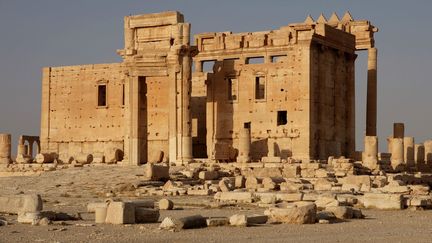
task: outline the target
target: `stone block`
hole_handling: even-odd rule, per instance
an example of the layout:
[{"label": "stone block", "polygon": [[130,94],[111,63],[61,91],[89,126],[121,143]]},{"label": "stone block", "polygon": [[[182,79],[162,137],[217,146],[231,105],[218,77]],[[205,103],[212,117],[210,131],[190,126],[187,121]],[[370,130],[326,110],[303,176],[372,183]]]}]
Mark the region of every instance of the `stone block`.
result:
[{"label": "stone block", "polygon": [[219,174],[218,171],[203,171],[199,172],[199,176],[198,174],[199,179],[206,180],[215,180],[219,178]]},{"label": "stone block", "polygon": [[243,214],[235,214],[230,217],[229,220],[231,226],[242,226],[246,227],[247,225],[247,216]]},{"label": "stone block", "polygon": [[282,168],[282,173],[283,177],[288,178],[295,178],[300,176],[301,174],[301,169],[299,165],[285,165],[283,169]]},{"label": "stone block", "polygon": [[254,214],[256,215],[251,215],[247,216],[247,224],[248,226],[262,224],[266,224],[266,223],[268,220],[268,216],[266,215],[260,215]]},{"label": "stone block", "polygon": [[150,164],[145,165],[144,173],[147,180],[164,181],[169,180],[169,166],[159,165],[148,163]]},{"label": "stone block", "polygon": [[322,194],[321,196],[320,194],[315,202],[315,203],[318,209],[324,209],[328,207],[334,207],[339,206],[339,201],[337,200],[335,195],[331,194]]},{"label": "stone block", "polygon": [[107,205],[103,205],[105,206],[96,207],[95,210],[95,223],[104,223],[106,222],[107,210]]},{"label": "stone block", "polygon": [[158,205],[159,205],[159,209],[162,210],[172,210],[174,208],[174,204],[171,200],[167,199],[160,199]]},{"label": "stone block", "polygon": [[321,191],[330,191],[332,188],[333,184],[334,183],[325,178],[318,178],[314,185],[314,190]]},{"label": "stone block", "polygon": [[332,221],[336,219],[336,215],[335,217],[334,213],[326,211],[321,211],[317,212],[317,218],[318,222],[320,220],[325,220]]},{"label": "stone block", "polygon": [[40,212],[19,212],[18,215],[17,221],[20,223],[30,224],[35,225],[41,219],[41,215]]},{"label": "stone block", "polygon": [[21,195],[1,196],[0,199],[0,212],[7,213],[17,214],[22,212],[23,213],[27,213],[27,212],[31,213],[40,212],[43,208],[43,203],[40,195],[38,194],[29,194],[27,195]]},{"label": "stone block", "polygon": [[302,201],[303,199],[303,193],[276,193],[275,196],[276,196],[276,200],[279,201],[291,202]]},{"label": "stone block", "polygon": [[402,195],[398,194],[376,193],[365,193],[363,197],[362,202],[365,208],[387,209],[393,209],[398,210],[402,209]]},{"label": "stone block", "polygon": [[250,226],[260,224],[264,224],[267,222],[268,218],[268,216],[266,215],[253,215],[247,216],[243,214],[234,214],[236,215],[232,215],[229,219],[230,225],[235,226]]},{"label": "stone block", "polygon": [[271,208],[265,211],[264,215],[268,215],[271,221],[280,223],[299,224],[312,224],[316,222],[316,206],[314,203],[300,202],[292,205],[287,208]]},{"label": "stone block", "polygon": [[427,185],[410,185],[408,186],[411,191],[411,194],[414,195],[429,195],[430,187]]},{"label": "stone block", "polygon": [[132,203],[128,202],[110,202],[109,201],[107,210],[106,223],[115,224],[134,224],[135,222],[135,207]]},{"label": "stone block", "polygon": [[288,181],[280,183],[280,191],[291,193],[299,192],[300,191],[304,189],[304,185],[303,184],[290,181]]},{"label": "stone block", "polygon": [[331,212],[339,219],[349,219],[353,218],[354,213],[352,207],[346,206],[329,206],[325,208],[325,211]]},{"label": "stone block", "polygon": [[211,217],[213,218],[208,218],[206,219],[207,227],[223,226],[228,225],[229,225],[229,218],[225,217]]},{"label": "stone block", "polygon": [[198,189],[189,188],[187,189],[187,193],[188,195],[205,196],[210,195],[214,192],[210,189]]},{"label": "stone block", "polygon": [[274,204],[276,202],[276,198],[275,193],[268,193],[264,192],[262,193],[254,193],[255,197],[259,198],[261,203],[268,204]]},{"label": "stone block", "polygon": [[379,189],[381,192],[392,193],[409,194],[410,192],[410,188],[407,186],[391,185],[387,185]]},{"label": "stone block", "polygon": [[246,180],[244,176],[236,176],[235,179],[235,188],[244,188],[245,186],[245,182]]},{"label": "stone block", "polygon": [[206,218],[200,215],[194,215],[192,216],[191,216],[179,218],[166,217],[162,222],[159,227],[160,229],[171,230],[177,231],[183,229],[202,228],[207,226],[207,223]]},{"label": "stone block", "polygon": [[256,189],[261,188],[263,187],[262,183],[262,179],[257,177],[251,176],[250,176],[246,178],[245,187],[247,189]]},{"label": "stone block", "polygon": [[372,185],[370,176],[366,175],[356,176],[358,175],[350,175],[340,180],[343,183],[342,188],[343,191],[350,191],[352,190],[357,191],[361,191],[366,192],[370,191]]},{"label": "stone block", "polygon": [[219,200],[222,201],[230,201],[246,203],[251,203],[253,200],[253,196],[251,192],[221,192],[219,195]]},{"label": "stone block", "polygon": [[159,210],[150,208],[136,207],[135,210],[135,223],[154,223],[158,222],[159,218],[160,215]]},{"label": "stone block", "polygon": [[231,191],[235,189],[235,178],[231,178],[225,177],[221,179],[218,184],[220,189],[222,192],[226,192]]}]

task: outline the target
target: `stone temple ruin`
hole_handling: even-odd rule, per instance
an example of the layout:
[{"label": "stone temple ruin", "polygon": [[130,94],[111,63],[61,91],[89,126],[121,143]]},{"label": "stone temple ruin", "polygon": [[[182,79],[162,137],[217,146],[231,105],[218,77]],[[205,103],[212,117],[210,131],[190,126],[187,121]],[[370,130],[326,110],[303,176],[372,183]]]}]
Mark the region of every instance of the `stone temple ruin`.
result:
[{"label": "stone temple ruin", "polygon": [[[11,135],[0,134],[0,161],[3,171],[47,170],[100,163],[130,165],[146,164],[146,176],[150,181],[170,180],[156,189],[147,190],[148,195],[213,195],[216,200],[243,203],[259,202],[270,207],[278,202],[314,202],[319,209],[349,205],[390,209],[400,209],[406,207],[432,207],[429,189],[432,179],[427,173],[432,170],[432,139],[420,144],[414,144],[414,138],[405,136],[403,123],[394,123],[394,134],[388,138],[389,149],[385,154],[378,151],[377,124],[377,52],[373,35],[379,30],[367,20],[354,20],[348,12],[340,19],[335,13],[327,20],[322,14],[316,21],[309,16],[304,22],[291,24],[274,30],[248,33],[212,32],[196,34],[191,45],[190,24],[184,22],[184,16],[176,11],[124,17],[124,48],[116,51],[123,59],[122,63],[51,67],[43,68],[41,126],[40,137],[22,136],[19,141],[17,158],[11,159]],[[361,152],[355,150],[355,62],[358,51],[368,51],[368,61],[365,150]],[[278,209],[269,208],[268,216],[278,219]],[[99,221],[104,222],[109,217],[106,206]],[[37,144],[37,155],[33,158],[33,144]],[[118,210],[127,210],[126,205],[120,205]],[[200,184],[188,182],[192,179],[198,180]],[[295,204],[298,208],[311,205]],[[130,218],[121,222],[136,222]],[[316,222],[307,218],[304,222]]]},{"label": "stone temple ruin", "polygon": [[[356,51],[369,50],[370,68],[368,100],[368,135],[376,136],[376,53],[373,36],[377,29],[367,21],[354,21],[348,13],[341,20],[335,15],[327,21],[322,15],[316,22],[308,17],[305,22],[282,27],[276,30],[248,33],[202,33],[194,36],[194,45],[189,44],[190,26],[179,12],[160,13],[125,17],[125,48],[117,51],[123,59],[123,63],[52,67],[43,68],[42,108],[40,141],[42,154],[54,154],[64,163],[90,155],[100,160],[135,165],[151,162],[166,161],[178,164],[190,162],[195,158],[207,158],[213,161],[240,162],[261,161],[280,162],[289,158],[304,160],[317,159],[326,159],[330,156],[340,156],[353,157],[355,153],[355,111],[354,66]],[[212,70],[202,70],[209,64]]]}]

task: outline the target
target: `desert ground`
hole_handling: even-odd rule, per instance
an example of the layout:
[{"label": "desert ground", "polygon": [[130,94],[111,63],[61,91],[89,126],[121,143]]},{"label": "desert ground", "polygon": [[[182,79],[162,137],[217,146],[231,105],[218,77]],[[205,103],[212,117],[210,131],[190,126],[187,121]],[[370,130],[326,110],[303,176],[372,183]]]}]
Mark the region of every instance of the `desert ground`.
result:
[{"label": "desert ground", "polygon": [[[103,166],[91,166],[93,167],[70,168],[33,175],[21,176],[9,176],[3,175],[0,179],[0,195],[6,195],[36,193],[41,194],[44,202],[44,211],[62,212],[72,216],[81,216],[80,220],[53,221],[51,225],[43,226],[34,226],[16,223],[16,215],[2,215],[8,222],[7,226],[0,226],[0,242],[206,242],[343,242],[381,242],[385,241],[398,242],[430,242],[432,230],[432,211],[418,211],[408,210],[394,211],[370,210],[362,209],[366,219],[355,219],[343,222],[330,224],[297,225],[287,224],[269,224],[251,227],[238,227],[226,226],[184,230],[177,232],[167,231],[158,229],[159,223],[147,224],[121,225],[94,224],[94,215],[86,212],[86,207],[89,202],[99,202],[105,200],[107,196],[124,199],[151,198],[157,200],[163,196],[141,196],[138,189],[133,188],[133,183],[139,181],[142,176],[142,167]],[[250,214],[263,213],[264,208],[247,205],[233,205],[217,206],[212,196],[169,196],[175,204],[174,210],[166,211],[161,210],[160,221],[167,216],[185,216],[199,214],[206,217],[228,216],[238,213]]]}]

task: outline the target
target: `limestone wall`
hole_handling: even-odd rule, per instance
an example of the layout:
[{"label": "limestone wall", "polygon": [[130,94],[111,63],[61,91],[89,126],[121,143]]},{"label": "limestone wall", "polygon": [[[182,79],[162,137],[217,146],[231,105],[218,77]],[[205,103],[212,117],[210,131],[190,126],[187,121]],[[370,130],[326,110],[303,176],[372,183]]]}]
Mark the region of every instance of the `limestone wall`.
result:
[{"label": "limestone wall", "polygon": [[[124,77],[122,64],[100,64],[58,67],[44,68],[43,75],[42,114],[41,141],[42,152],[54,152],[60,154],[62,160],[80,153],[107,153],[115,147],[123,151],[123,145],[125,129],[124,124],[125,115],[124,110]],[[101,93],[100,86],[105,86],[105,104],[100,103]]]},{"label": "limestone wall", "polygon": [[326,159],[329,156],[339,156],[343,155],[347,156],[353,153],[355,148],[355,118],[354,63],[355,57],[353,53],[342,52],[339,50],[320,44],[314,44],[311,53],[311,91],[312,95],[311,126],[311,144],[313,157],[322,159]]},{"label": "limestone wall", "polygon": [[[199,106],[204,102],[198,98],[204,95],[194,91],[206,86],[207,103],[205,118],[203,112],[196,112],[197,128],[201,127],[199,122],[206,122],[206,137],[207,155],[213,159],[226,160],[234,160],[238,150],[239,134],[245,123],[250,123],[252,140],[251,155],[254,161],[268,155],[268,138],[275,139],[276,147],[275,155],[283,158],[292,157],[301,159],[318,158],[325,158],[329,155],[347,155],[354,150],[354,84],[355,36],[322,23],[307,24],[301,23],[282,27],[277,30],[248,33],[235,33],[227,32],[199,34],[195,36],[195,43],[199,52],[194,59],[195,69],[193,75],[192,107]],[[200,147],[199,141],[203,140],[203,133],[195,133],[194,148]],[[214,61],[213,69],[206,68],[208,61]],[[257,92],[263,92],[263,97],[257,97]],[[257,87],[257,81],[262,86],[261,91]],[[261,58],[259,63],[255,62],[257,57]]]}]

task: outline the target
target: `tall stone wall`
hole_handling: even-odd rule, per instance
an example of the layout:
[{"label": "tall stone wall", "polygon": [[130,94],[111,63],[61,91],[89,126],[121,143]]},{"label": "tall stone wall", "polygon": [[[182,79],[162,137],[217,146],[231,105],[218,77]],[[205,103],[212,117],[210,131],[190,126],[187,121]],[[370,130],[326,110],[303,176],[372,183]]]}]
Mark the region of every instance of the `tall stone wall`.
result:
[{"label": "tall stone wall", "polygon": [[[239,135],[245,124],[250,122],[252,139],[251,150],[252,160],[258,160],[268,155],[268,139],[276,144],[276,156],[283,158],[292,157],[300,159],[325,158],[330,155],[348,155],[354,151],[354,113],[354,84],[355,36],[322,23],[306,24],[302,23],[283,27],[277,30],[248,33],[234,33],[228,32],[199,34],[194,37],[199,53],[194,59],[195,70],[193,74],[196,85],[192,87],[200,90],[202,86],[207,86],[206,119],[201,112],[197,120],[207,122],[207,155],[213,159],[224,160],[233,160],[238,152]],[[257,82],[262,82],[264,96],[257,97]],[[204,71],[207,62],[214,61],[213,69]],[[258,57],[262,59],[260,63],[252,62]],[[196,142],[202,139],[198,133]],[[235,91],[235,99],[231,98]]]},{"label": "tall stone wall", "polygon": [[[43,79],[41,135],[41,151],[59,153],[61,160],[66,160],[81,153],[108,153],[114,148],[124,151],[124,123],[125,119],[124,88],[123,64],[99,64],[43,68]],[[100,86],[105,86],[105,91],[101,90]],[[105,103],[100,101],[105,97]]]},{"label": "tall stone wall", "polygon": [[355,146],[355,106],[354,65],[355,56],[353,52],[345,52],[319,44],[314,44],[312,50],[312,66],[311,70],[312,76],[311,80],[313,97],[312,110],[311,136],[314,158],[326,159],[329,156],[349,156],[354,152]]},{"label": "tall stone wall", "polygon": [[126,158],[130,165],[135,165],[148,162],[153,162],[163,156],[164,160],[181,163],[188,162],[192,159],[191,114],[190,96],[191,90],[191,50],[189,41],[190,37],[190,23],[184,23],[184,16],[176,11],[151,14],[130,16],[125,17],[125,48],[117,51],[124,60],[126,79],[126,87],[129,95],[127,99],[126,135],[129,141],[125,145],[127,153]]}]

